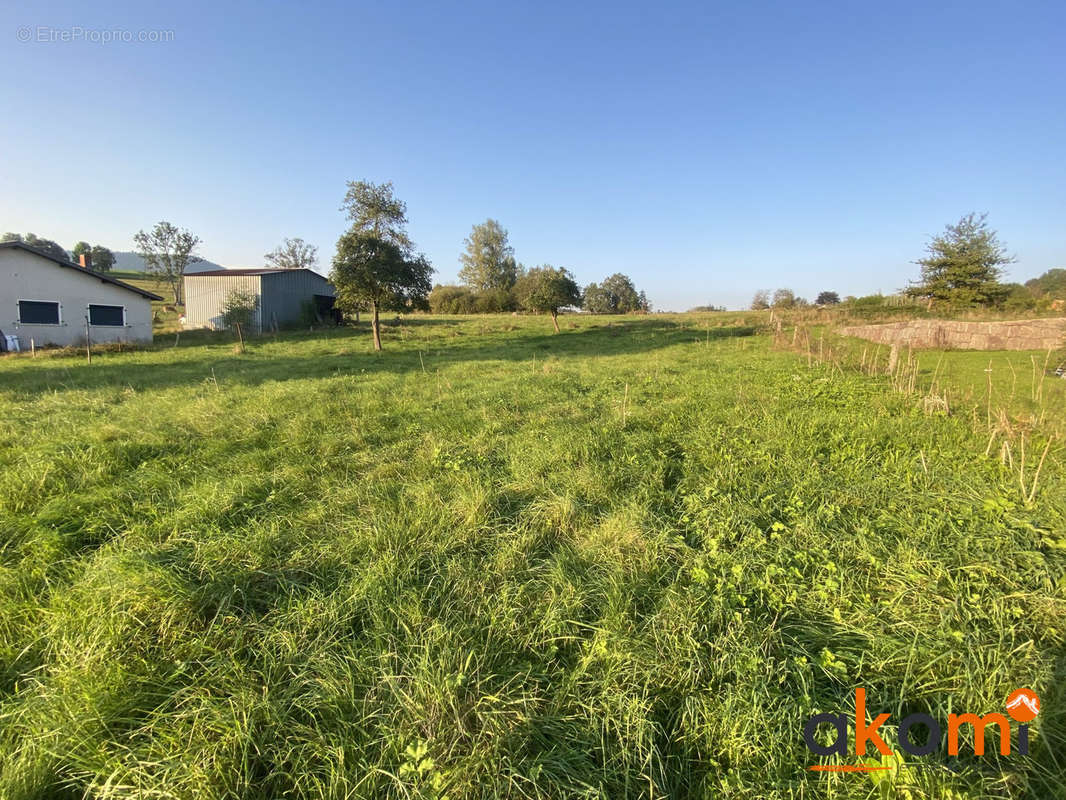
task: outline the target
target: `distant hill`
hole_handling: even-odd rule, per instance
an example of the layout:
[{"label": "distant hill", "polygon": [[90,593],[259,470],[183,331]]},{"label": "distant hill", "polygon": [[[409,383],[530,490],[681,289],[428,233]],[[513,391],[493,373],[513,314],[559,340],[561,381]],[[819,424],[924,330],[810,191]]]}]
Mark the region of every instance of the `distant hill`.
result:
[{"label": "distant hill", "polygon": [[[116,271],[131,272],[145,272],[145,266],[142,258],[136,252],[122,251],[114,251],[115,263],[112,269]],[[222,265],[206,260],[202,260],[188,266],[185,273],[188,274],[212,270],[225,269]]]}]

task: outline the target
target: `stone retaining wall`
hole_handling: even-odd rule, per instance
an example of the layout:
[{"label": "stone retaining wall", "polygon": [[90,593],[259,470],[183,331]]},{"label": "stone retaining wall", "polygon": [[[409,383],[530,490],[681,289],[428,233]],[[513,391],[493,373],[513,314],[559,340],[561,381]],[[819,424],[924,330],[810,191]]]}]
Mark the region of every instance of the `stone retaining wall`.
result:
[{"label": "stone retaining wall", "polygon": [[980,350],[1039,350],[1056,349],[1066,346],[1066,318],[1054,318],[996,322],[951,321],[945,320],[920,320],[874,325],[844,327],[839,330],[841,334],[889,345],[896,343],[916,348],[946,348]]}]

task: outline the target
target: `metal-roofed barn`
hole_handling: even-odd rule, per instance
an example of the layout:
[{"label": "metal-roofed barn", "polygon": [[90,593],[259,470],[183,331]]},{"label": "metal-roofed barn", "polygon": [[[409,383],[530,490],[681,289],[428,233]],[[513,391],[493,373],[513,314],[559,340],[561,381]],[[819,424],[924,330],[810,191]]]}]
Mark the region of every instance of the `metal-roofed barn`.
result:
[{"label": "metal-roofed barn", "polygon": [[304,310],[309,304],[323,321],[333,321],[335,293],[331,283],[324,277],[310,269],[226,269],[184,275],[185,305],[185,328],[224,329],[223,310],[227,298],[233,290],[244,290],[257,295],[259,302],[251,324],[255,332],[297,324],[304,319]]}]

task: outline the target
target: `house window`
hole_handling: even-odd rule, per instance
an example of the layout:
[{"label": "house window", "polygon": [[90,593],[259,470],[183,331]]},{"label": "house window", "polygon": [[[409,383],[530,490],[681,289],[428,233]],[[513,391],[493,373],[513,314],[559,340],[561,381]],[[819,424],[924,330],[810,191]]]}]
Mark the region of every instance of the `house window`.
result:
[{"label": "house window", "polygon": [[90,304],[88,307],[89,321],[91,326],[107,326],[120,327],[125,325],[125,306],[103,305]]},{"label": "house window", "polygon": [[60,304],[56,302],[51,302],[20,300],[18,302],[19,320],[20,324],[60,325]]}]

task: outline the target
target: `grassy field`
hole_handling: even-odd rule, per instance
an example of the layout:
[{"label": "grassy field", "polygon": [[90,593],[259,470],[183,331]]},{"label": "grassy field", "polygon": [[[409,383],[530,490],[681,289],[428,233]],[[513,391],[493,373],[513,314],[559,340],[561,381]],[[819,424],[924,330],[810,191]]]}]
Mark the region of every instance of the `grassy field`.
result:
[{"label": "grassy field", "polygon": [[[1060,438],[1034,476],[1046,429],[1030,425],[1028,465],[988,447],[991,424],[960,404],[947,413],[880,377],[808,359],[725,317],[565,318],[558,336],[543,317],[416,318],[386,330],[385,353],[374,355],[365,328],[256,339],[243,355],[222,335],[182,336],[181,346],[80,357],[64,354],[0,358],[0,797],[5,798],[775,798],[1053,798],[1066,786],[1066,475]],[[800,731],[813,713],[853,711],[855,686],[866,687],[872,712],[891,711],[885,739],[894,745],[896,722],[910,712],[1000,711],[1010,690],[1028,685],[1042,696],[1029,756],[930,756],[867,775],[816,772]],[[982,365],[958,357],[951,380],[981,407]],[[1052,426],[1066,411],[1042,399],[1040,410]]]}]

